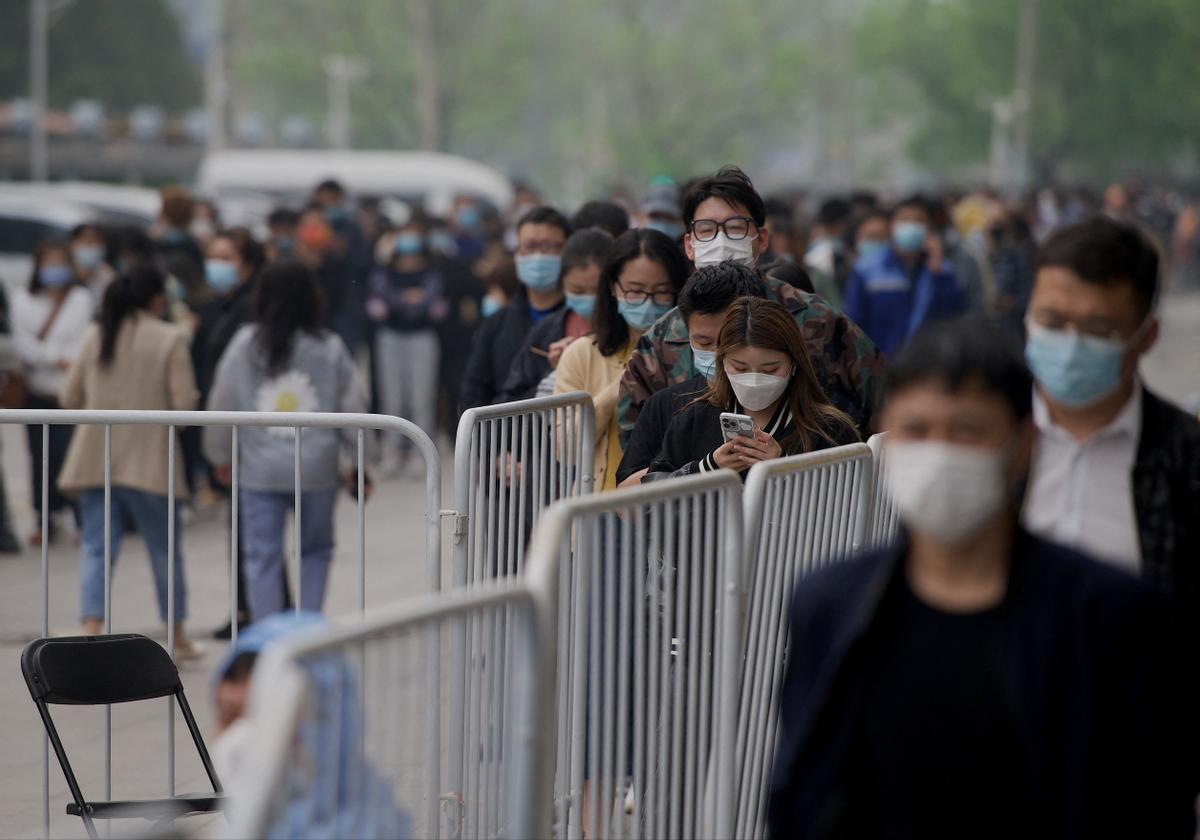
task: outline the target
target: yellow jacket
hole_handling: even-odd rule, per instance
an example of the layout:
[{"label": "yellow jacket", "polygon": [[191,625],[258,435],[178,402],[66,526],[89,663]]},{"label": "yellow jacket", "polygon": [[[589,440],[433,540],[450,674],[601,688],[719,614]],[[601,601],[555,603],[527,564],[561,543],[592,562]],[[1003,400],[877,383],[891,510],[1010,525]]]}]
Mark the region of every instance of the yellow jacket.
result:
[{"label": "yellow jacket", "polygon": [[612,489],[616,487],[615,474],[622,455],[616,427],[617,386],[624,371],[633,346],[633,341],[612,356],[602,356],[594,338],[589,336],[576,340],[563,352],[556,370],[555,394],[584,390],[591,395],[595,413],[595,487],[601,490]]}]

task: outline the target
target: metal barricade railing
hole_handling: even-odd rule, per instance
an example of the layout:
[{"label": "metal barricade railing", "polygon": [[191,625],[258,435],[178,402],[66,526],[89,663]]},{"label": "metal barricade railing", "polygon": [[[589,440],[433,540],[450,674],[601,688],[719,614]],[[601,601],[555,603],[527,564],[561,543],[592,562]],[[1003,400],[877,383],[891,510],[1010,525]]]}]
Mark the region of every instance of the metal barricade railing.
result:
[{"label": "metal barricade railing", "polygon": [[879,433],[871,437],[867,442],[873,456],[873,470],[871,496],[871,502],[865,517],[863,548],[873,548],[889,544],[897,538],[900,528],[899,516],[887,492],[886,481],[888,466],[886,454],[886,433]]},{"label": "metal barricade railing", "polygon": [[[248,747],[245,776],[232,780],[230,812],[233,837],[544,837],[549,829],[548,743],[552,732],[542,722],[552,703],[553,640],[542,633],[547,597],[524,582],[508,582],[417,597],[370,615],[362,624],[322,630],[268,649],[254,677],[251,705],[255,741]],[[446,798],[445,733],[442,698],[449,688],[441,679],[439,661],[462,633],[475,633],[501,623],[507,625],[505,658],[488,660],[488,703],[475,706],[468,776],[472,782],[462,799]]]},{"label": "metal barricade railing", "polygon": [[723,471],[561,502],[542,515],[532,547],[528,575],[558,596],[546,630],[557,638],[554,835],[570,837],[733,837],[734,745],[742,623],[742,487],[736,475]]},{"label": "metal barricade railing", "polygon": [[[112,450],[111,431],[114,426],[146,426],[167,427],[167,559],[167,650],[174,654],[175,605],[174,600],[176,504],[177,432],[187,427],[230,427],[232,458],[231,488],[239,488],[240,463],[238,429],[249,427],[293,429],[295,474],[293,577],[296,609],[300,609],[301,577],[301,467],[304,430],[355,430],[357,475],[358,603],[360,614],[366,606],[365,432],[375,430],[395,431],[410,440],[421,453],[425,464],[425,547],[428,589],[437,590],[441,585],[440,507],[441,477],[438,448],[418,426],[404,419],[384,415],[304,413],[110,410],[0,410],[0,424],[42,426],[41,545],[41,637],[50,635],[49,536],[49,489],[52,478],[49,461],[49,428],[56,425],[104,426],[104,633],[112,633]],[[230,618],[234,642],[237,635],[239,494],[231,491],[230,582]],[[175,773],[174,700],[170,700],[167,730],[167,795],[175,795]],[[50,835],[49,750],[48,739],[43,736],[43,836]],[[111,707],[105,707],[105,798],[112,798]]]},{"label": "metal barricade railing", "polygon": [[593,481],[595,438],[593,399],[583,391],[471,409],[464,413],[458,427],[455,457],[455,496],[453,580],[456,586],[520,573],[524,569],[527,546],[533,523],[546,507],[556,501],[591,493]]},{"label": "metal barricade railing", "polygon": [[745,555],[749,599],[746,606],[745,655],[741,679],[737,738],[739,779],[736,837],[752,838],[765,835],[764,810],[776,740],[776,709],[788,638],[788,611],[794,585],[803,575],[856,551],[861,543],[871,477],[871,449],[862,443],[757,464],[748,474],[745,491]]}]

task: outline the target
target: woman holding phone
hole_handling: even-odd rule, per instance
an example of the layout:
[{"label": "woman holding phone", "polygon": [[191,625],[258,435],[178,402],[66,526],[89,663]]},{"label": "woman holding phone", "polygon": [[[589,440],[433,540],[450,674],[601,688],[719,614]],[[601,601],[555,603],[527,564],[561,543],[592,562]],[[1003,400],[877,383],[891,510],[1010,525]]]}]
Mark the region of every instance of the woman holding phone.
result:
[{"label": "woman holding phone", "polygon": [[736,301],[730,310],[719,335],[714,377],[706,392],[689,405],[669,424],[661,450],[643,481],[700,473],[724,468],[742,472],[762,461],[858,442],[859,436],[852,420],[829,402],[818,382],[798,325],[784,306],[765,299],[745,297]]}]

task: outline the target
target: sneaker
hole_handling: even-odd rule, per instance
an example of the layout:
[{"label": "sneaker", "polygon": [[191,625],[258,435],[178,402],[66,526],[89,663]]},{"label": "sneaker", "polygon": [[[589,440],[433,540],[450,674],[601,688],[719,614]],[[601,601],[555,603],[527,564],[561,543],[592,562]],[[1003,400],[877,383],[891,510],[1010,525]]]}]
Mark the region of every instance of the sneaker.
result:
[{"label": "sneaker", "polygon": [[179,639],[175,641],[174,650],[174,661],[179,662],[201,659],[204,655],[206,650],[204,646],[188,639]]},{"label": "sneaker", "polygon": [[[214,631],[211,636],[215,640],[224,641],[228,641],[232,639],[232,622],[227,622],[224,626]],[[238,623],[238,629],[240,633],[250,623],[248,619],[239,616]]]}]

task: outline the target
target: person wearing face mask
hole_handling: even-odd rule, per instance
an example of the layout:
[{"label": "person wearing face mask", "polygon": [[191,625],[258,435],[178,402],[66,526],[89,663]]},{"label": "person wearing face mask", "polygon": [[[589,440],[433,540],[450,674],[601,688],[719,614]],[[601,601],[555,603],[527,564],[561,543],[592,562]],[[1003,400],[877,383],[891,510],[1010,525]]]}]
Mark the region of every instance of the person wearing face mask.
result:
[{"label": "person wearing face mask", "polygon": [[1032,532],[1077,548],[1141,577],[1169,596],[1195,640],[1200,641],[1200,422],[1147,389],[1138,376],[1139,359],[1155,344],[1160,327],[1153,308],[1159,290],[1159,258],[1156,248],[1138,228],[1102,216],[1055,232],[1040,248],[1026,322],[1026,356],[1035,378],[1034,417],[1038,435],[1034,471],[1024,509],[1024,523]]},{"label": "person wearing face mask", "polygon": [[[394,239],[393,256],[387,265],[378,267],[372,275],[366,313],[375,326],[375,373],[382,413],[412,420],[434,440],[437,435],[437,376],[440,364],[440,350],[437,328],[449,314],[445,279],[441,270],[431,259],[426,219],[416,213],[398,231]],[[394,475],[402,471],[408,458],[407,441],[398,433],[385,435],[380,472],[385,475]]]},{"label": "person wearing face mask", "polygon": [[[887,212],[879,209],[866,210],[854,231],[854,264],[861,262],[870,265],[882,261],[889,252],[890,218]],[[870,270],[864,267],[862,271]]]},{"label": "person wearing face mask", "polygon": [[[363,234],[351,201],[343,185],[335,179],[325,179],[314,188],[310,207],[317,212],[328,227],[330,239],[320,250],[318,273],[325,296],[326,313],[330,328],[342,338],[354,358],[365,346],[367,335],[366,299],[368,283],[374,264],[372,245]],[[302,224],[311,226],[311,216],[306,211]]]},{"label": "person wearing face mask", "polygon": [[523,215],[517,225],[516,271],[520,284],[516,292],[502,309],[484,320],[476,331],[463,382],[461,407],[465,409],[492,404],[498,400],[514,361],[532,327],[565,307],[565,298],[559,284],[563,248],[572,231],[568,219],[550,206],[538,206]]},{"label": "person wearing face mask", "polygon": [[591,227],[576,230],[567,240],[562,253],[559,284],[564,294],[566,306],[543,319],[531,329],[523,345],[516,355],[497,402],[509,402],[553,393],[556,369],[565,350],[579,338],[594,333],[593,321],[601,270],[612,248],[614,238],[601,228]]},{"label": "person wearing face mask", "polygon": [[[854,421],[828,401],[817,380],[800,331],[787,309],[776,302],[749,297],[736,300],[721,328],[715,354],[715,374],[705,393],[670,422],[660,452],[650,465],[643,482],[726,469],[742,473],[759,462],[860,441]],[[754,422],[754,438],[737,436],[725,441],[720,422],[721,413],[747,414]]]},{"label": "person wearing face mask", "polygon": [[[26,384],[26,408],[46,410],[60,408],[58,396],[67,372],[79,351],[86,328],[93,317],[95,306],[91,293],[78,281],[70,250],[61,242],[42,242],[35,251],[33,272],[27,287],[18,290],[13,298],[11,321],[14,350],[23,367]],[[58,489],[57,482],[72,436],[72,426],[49,426],[49,507],[51,540],[58,531],[53,515],[75,507]],[[43,434],[42,425],[26,426],[31,473],[31,498],[34,511],[34,526],[29,539],[30,545],[41,545]]]},{"label": "person wearing face mask", "polygon": [[966,312],[967,302],[956,280],[951,264],[945,259],[941,240],[930,232],[930,212],[924,199],[917,195],[901,201],[893,210],[891,216],[891,244],[879,259],[857,261],[847,281],[843,304],[846,315],[860,325],[882,351],[890,355],[898,351],[921,326],[932,321],[952,318]]},{"label": "person wearing face mask", "polygon": [[751,269],[741,264],[728,262],[699,269],[688,279],[679,295],[677,306],[686,323],[691,342],[691,350],[697,373],[694,377],[652,394],[640,413],[634,431],[625,445],[616,476],[619,487],[637,485],[660,450],[668,427],[673,419],[706,391],[716,374],[716,348],[724,319],[734,302],[743,297],[767,298],[767,291],[762,279]]},{"label": "person wearing face mask", "polygon": [[96,307],[100,306],[106,289],[117,274],[107,262],[107,240],[102,230],[96,224],[84,223],[75,227],[68,236],[73,261],[79,278],[92,294]]},{"label": "person wearing face mask", "polygon": [[636,229],[627,232],[617,239],[601,273],[594,319],[595,335],[576,342],[565,350],[557,370],[554,393],[584,391],[591,395],[595,411],[596,440],[594,474],[595,487],[600,490],[614,489],[622,451],[615,424],[615,411],[618,383],[628,358],[639,337],[660,317],[673,307],[687,277],[687,264],[680,247],[659,231]]},{"label": "person wearing face mask", "polygon": [[789,651],[778,704],[779,730],[767,817],[771,836],[780,837],[1193,837],[1198,790],[1195,676],[1154,593],[1136,579],[1020,529],[1017,511],[1034,441],[1030,376],[1016,345],[996,325],[974,318],[930,326],[915,337],[890,368],[881,414],[888,464],[884,485],[906,527],[898,542],[805,576],[791,598]]},{"label": "person wearing face mask", "polygon": [[672,182],[654,183],[648,190],[639,207],[639,211],[642,217],[642,227],[659,231],[676,242],[680,242],[685,232],[681,214],[679,188]]},{"label": "person wearing face mask", "polygon": [[[803,291],[779,280],[764,278],[768,296],[786,306],[801,329],[819,382],[833,404],[853,418],[863,433],[868,430],[886,360],[875,345],[859,327],[820,296]],[[683,214],[685,224],[684,249],[698,269],[730,260],[753,268],[769,243],[764,201],[744,172],[729,165],[713,175],[694,181],[684,195]],[[632,355],[618,391],[618,428],[624,444],[637,425],[639,413],[652,394],[693,377],[696,373],[686,322],[678,310],[668,313],[644,334]]]},{"label": "person wearing face mask", "polygon": [[825,298],[836,306],[841,306],[841,293],[846,284],[850,268],[850,261],[846,256],[845,233],[850,222],[851,208],[849,202],[837,197],[824,200],[818,209],[810,244],[804,255],[804,264],[815,276],[814,281]]}]

